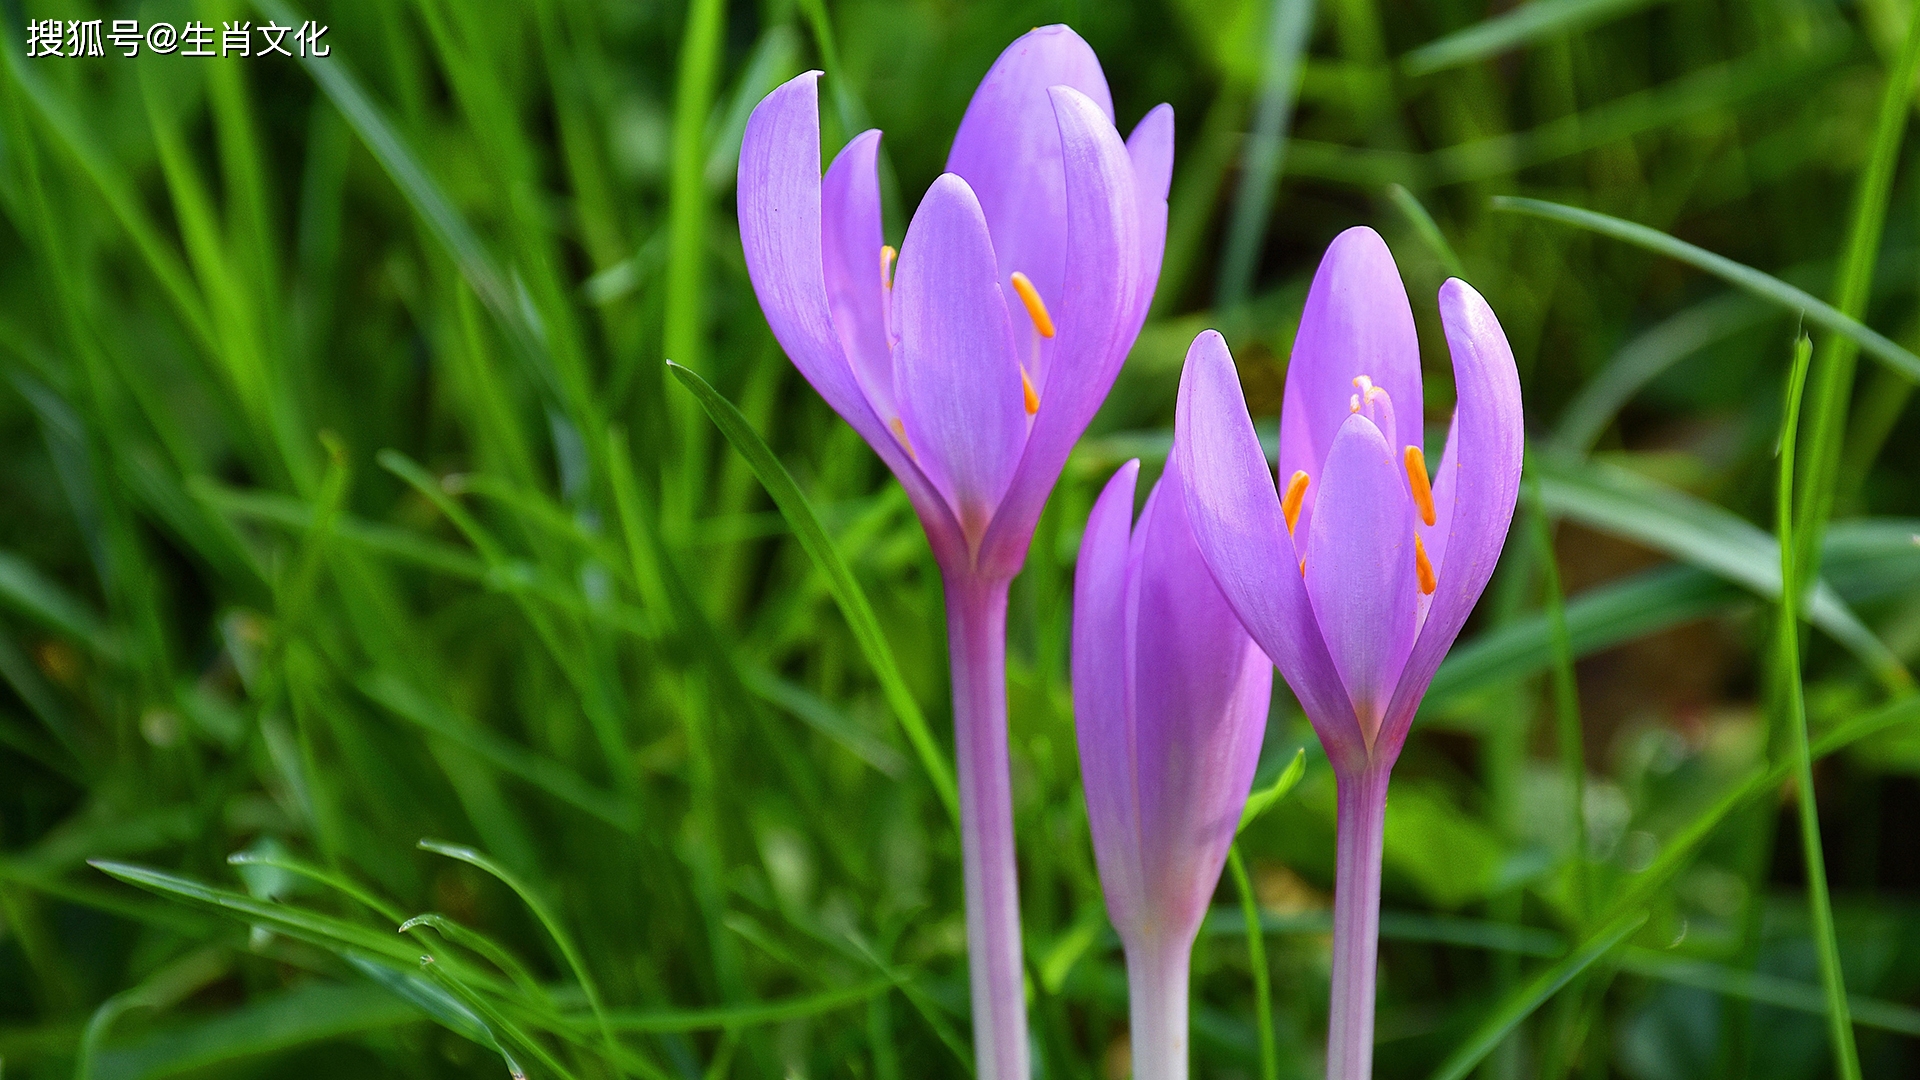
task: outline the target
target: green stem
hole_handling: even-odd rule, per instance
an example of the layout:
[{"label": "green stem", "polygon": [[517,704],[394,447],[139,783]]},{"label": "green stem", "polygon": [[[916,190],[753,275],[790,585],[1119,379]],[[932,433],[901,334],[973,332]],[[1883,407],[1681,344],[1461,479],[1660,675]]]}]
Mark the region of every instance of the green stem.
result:
[{"label": "green stem", "polygon": [[[1842,1080],[1860,1080],[1860,1072],[1834,927],[1817,816],[1799,653],[1798,588],[1788,586],[1781,591],[1778,625],[1778,650],[1784,682],[1787,728],[1794,760],[1793,768],[1810,905],[1836,1069]],[[1802,337],[1797,345],[1789,384],[1781,438],[1777,514],[1783,583],[1797,583],[1793,510],[1795,439],[1812,347],[1809,339]]]},{"label": "green stem", "polygon": [[1263,932],[1257,900],[1237,842],[1229,850],[1228,866],[1239,894],[1245,922],[1249,961],[1254,987],[1256,1025],[1259,1041],[1262,1080],[1277,1080],[1279,1073],[1277,1046],[1273,1029],[1270,980]]}]

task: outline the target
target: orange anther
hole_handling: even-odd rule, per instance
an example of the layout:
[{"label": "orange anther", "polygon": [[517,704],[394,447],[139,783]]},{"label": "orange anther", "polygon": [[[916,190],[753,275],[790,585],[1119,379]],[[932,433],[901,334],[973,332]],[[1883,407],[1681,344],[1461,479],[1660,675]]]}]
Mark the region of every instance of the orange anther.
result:
[{"label": "orange anther", "polygon": [[1296,471],[1290,478],[1282,500],[1282,508],[1289,534],[1293,534],[1310,480],[1308,474],[1303,471]]},{"label": "orange anther", "polygon": [[1416,570],[1419,590],[1424,595],[1431,595],[1437,590],[1437,579],[1421,540],[1416,533],[1415,540]]},{"label": "orange anther", "polygon": [[894,264],[897,257],[897,250],[890,245],[883,245],[881,249],[881,267],[883,288],[891,288],[893,275],[892,273]]},{"label": "orange anther", "polygon": [[909,439],[902,418],[896,416],[889,423],[890,429],[911,458],[918,459]]},{"label": "orange anther", "polygon": [[1025,412],[1030,416],[1036,415],[1040,407],[1040,398],[1024,368],[1021,368],[1021,378],[1023,389]]},{"label": "orange anther", "polygon": [[1037,332],[1041,337],[1050,339],[1055,336],[1055,327],[1048,311],[1038,291],[1029,278],[1023,272],[1014,271],[1011,276],[1011,283],[1022,302]]},{"label": "orange anther", "polygon": [[1404,460],[1409,479],[1412,496],[1426,526],[1434,526],[1436,522],[1436,511],[1422,448],[1409,444],[1405,449]]}]

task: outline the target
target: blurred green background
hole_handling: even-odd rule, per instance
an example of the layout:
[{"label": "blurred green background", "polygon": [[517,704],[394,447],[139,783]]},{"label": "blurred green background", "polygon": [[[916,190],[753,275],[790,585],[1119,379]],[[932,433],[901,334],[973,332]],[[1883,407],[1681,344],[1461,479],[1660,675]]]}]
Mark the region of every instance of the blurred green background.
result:
[{"label": "blurred green background", "polygon": [[[1427,416],[1436,454],[1453,398],[1433,295],[1456,272],[1486,294],[1513,340],[1527,397],[1532,477],[1496,580],[1435,686],[1397,773],[1388,824],[1378,1076],[1811,1078],[1834,1075],[1792,785],[1794,667],[1777,662],[1774,455],[1796,331],[1814,335],[1795,545],[1820,562],[1802,646],[1826,867],[1865,1076],[1920,1075],[1920,719],[1903,665],[1920,656],[1920,425],[1907,405],[1920,337],[1920,190],[1902,134],[1914,105],[1910,0],[1159,0],[960,3],[956,0],[338,0],[297,12],[281,0],[5,0],[0,146],[0,1056],[6,1077],[907,1077],[970,1076],[957,834],[906,732],[920,723],[951,753],[938,576],[903,494],[780,355],[746,281],[732,210],[733,161],[750,107],[785,77],[820,66],[826,149],[877,125],[894,243],[993,56],[1034,24],[1070,22],[1104,60],[1123,131],[1163,99],[1180,127],[1168,253],[1152,320],[1052,501],[1011,608],[1012,749],[1037,1076],[1124,1077],[1125,981],[1090,859],[1066,676],[1071,562],[1090,497],[1126,457],[1164,458],[1180,357],[1200,327],[1227,331],[1258,418],[1272,424],[1306,280],[1337,231],[1370,223],[1395,247],[1427,348]],[[1262,786],[1306,747],[1306,779],[1241,835],[1258,940],[1230,877],[1193,958],[1196,1077],[1318,1076],[1324,1036],[1333,819],[1332,776],[1283,688],[1265,741]],[[28,19],[326,23],[328,58],[26,57]],[[1770,275],[1743,288],[1689,263],[1500,197],[1577,205],[1651,227]],[[699,373],[746,418],[730,441],[664,360]],[[780,508],[746,456],[763,438],[798,485]],[[1258,1012],[1255,956],[1271,975],[1271,1015]]]}]

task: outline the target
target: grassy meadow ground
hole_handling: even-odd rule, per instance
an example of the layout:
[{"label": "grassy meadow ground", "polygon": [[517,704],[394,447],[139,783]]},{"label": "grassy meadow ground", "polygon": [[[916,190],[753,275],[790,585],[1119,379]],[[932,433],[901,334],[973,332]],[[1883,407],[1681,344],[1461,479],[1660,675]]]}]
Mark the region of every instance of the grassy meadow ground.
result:
[{"label": "grassy meadow ground", "polygon": [[[1910,0],[757,0],[329,0],[6,0],[0,96],[0,1066],[7,1078],[314,1077],[937,1077],[970,1075],[958,835],[910,733],[951,752],[939,580],[904,495],[773,344],[746,279],[732,208],[734,156],[751,105],[787,76],[820,66],[826,147],[882,126],[888,235],[897,243],[979,77],[1004,45],[1036,23],[1071,22],[1103,57],[1123,131],[1160,100],[1179,117],[1168,258],[1148,328],[1053,498],[1011,606],[1011,729],[1037,1076],[1124,1076],[1125,981],[1091,861],[1066,678],[1072,558],[1089,501],[1120,461],[1165,457],[1180,357],[1199,328],[1228,333],[1257,416],[1272,424],[1305,285],[1327,240],[1355,223],[1379,228],[1398,255],[1425,343],[1430,438],[1442,439],[1453,396],[1433,295],[1450,272],[1482,289],[1512,337],[1526,395],[1531,476],[1499,574],[1433,690],[1397,773],[1388,826],[1377,1076],[1808,1080],[1835,1074],[1822,958],[1841,962],[1865,1077],[1920,1074],[1920,715],[1906,667],[1920,656],[1920,424],[1907,402],[1920,362],[1920,204]],[[1193,960],[1196,1077],[1318,1076],[1326,1003],[1334,793],[1325,760],[1281,687],[1257,783],[1268,784],[1305,748],[1305,779],[1241,835],[1246,892],[1228,877]],[[27,19],[326,23],[327,58],[27,57]],[[1775,524],[1783,402],[1800,332],[1812,340],[1791,519]],[[1810,885],[1795,794],[1804,698],[1826,876]],[[1781,634],[1781,532],[1806,584],[1801,632]],[[728,403],[701,400],[663,361],[697,372]],[[1833,933],[1809,915],[1830,894]]]}]

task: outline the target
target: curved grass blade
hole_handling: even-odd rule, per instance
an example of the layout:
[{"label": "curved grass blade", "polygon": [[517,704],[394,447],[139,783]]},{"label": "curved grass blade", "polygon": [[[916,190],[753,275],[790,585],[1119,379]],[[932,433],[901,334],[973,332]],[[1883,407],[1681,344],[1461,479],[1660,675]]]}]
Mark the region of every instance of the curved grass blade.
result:
[{"label": "curved grass blade", "polygon": [[1400,65],[1408,76],[1419,76],[1470,63],[1553,35],[1568,34],[1608,19],[1617,17],[1663,0],[1534,0],[1420,46],[1405,55]]},{"label": "curved grass blade", "polygon": [[502,946],[488,937],[438,913],[429,912],[414,916],[400,923],[396,932],[406,934],[421,928],[432,929],[448,942],[463,947],[484,958],[504,974],[531,1000],[546,1003],[549,997],[523,964]]},{"label": "curved grass blade", "polygon": [[1243,831],[1256,819],[1288,794],[1298,783],[1305,774],[1305,749],[1301,748],[1281,773],[1269,787],[1253,792],[1244,805],[1241,817],[1236,829],[1236,836]]},{"label": "curved grass blade", "polygon": [[[1827,884],[1813,779],[1799,647],[1798,589],[1790,587],[1780,590],[1776,654],[1792,752],[1796,799],[1815,944],[1826,1002],[1826,1014],[1836,1070],[1843,1080],[1859,1080],[1860,1073]],[[1799,417],[1813,349],[1811,339],[1802,336],[1796,344],[1780,438],[1776,520],[1782,581],[1797,582],[1794,512],[1795,459]]]},{"label": "curved grass blade", "polygon": [[436,983],[356,954],[347,953],[345,959],[365,976],[394,995],[414,1005],[447,1030],[500,1055],[514,1080],[524,1080],[524,1070],[507,1050],[501,1046],[493,1031],[480,1016]]},{"label": "curved grass blade", "polygon": [[676,1033],[709,1030],[728,1030],[808,1019],[865,1002],[893,987],[893,980],[877,979],[866,983],[785,1000],[762,1002],[710,1009],[657,1011],[611,1011],[609,1021],[614,1030],[627,1033]]},{"label": "curved grass blade", "polygon": [[[1540,457],[1533,460],[1539,474],[1543,500],[1549,510],[1595,528],[1646,545],[1721,575],[1770,600],[1780,596],[1781,582],[1778,545],[1772,537],[1733,513],[1624,469],[1598,462],[1577,464]],[[1848,649],[1888,688],[1896,691],[1912,685],[1904,666],[1824,581],[1815,581],[1809,596],[1807,618]]]},{"label": "curved grass blade", "polygon": [[305,877],[336,890],[389,921],[398,922],[402,917],[398,910],[344,876],[295,858],[250,851],[238,851],[227,856],[227,864],[235,866],[259,866],[279,869]]},{"label": "curved grass blade", "polygon": [[1647,911],[1633,911],[1616,917],[1591,936],[1575,951],[1542,971],[1505,998],[1468,1038],[1443,1063],[1433,1074],[1433,1080],[1463,1080],[1505,1039],[1509,1032],[1576,977],[1617,946],[1648,919]]},{"label": "curved grass blade", "polygon": [[[1694,957],[1676,956],[1656,950],[1631,946],[1622,952],[1620,970],[1647,978],[1815,1015],[1826,1015],[1828,1002],[1822,989],[1803,982]],[[1855,1024],[1920,1039],[1920,1009],[1886,1000],[1849,995],[1849,1005]]]},{"label": "curved grass blade", "polygon": [[941,799],[957,824],[959,819],[956,788],[951,769],[932,738],[923,715],[904,680],[867,597],[826,532],[812,506],[779,459],[733,405],[693,370],[669,361],[669,370],[694,396],[759,479],[823,577],[878,680],[887,699]]},{"label": "curved grass blade", "polygon": [[484,854],[467,847],[431,839],[422,839],[417,846],[421,849],[466,863],[496,878],[514,892],[536,917],[554,941],[579,983],[610,1052],[619,1057],[620,1050],[609,1025],[603,1003],[596,985],[571,937],[542,899],[514,873]]},{"label": "curved grass blade", "polygon": [[1238,183],[1218,272],[1215,308],[1230,313],[1246,301],[1266,234],[1276,186],[1282,173],[1302,62],[1314,22],[1314,0],[1272,0],[1267,16],[1268,26],[1254,120],[1243,144]]},{"label": "curved grass blade", "polygon": [[1920,382],[1920,357],[1811,294],[1767,274],[1638,223],[1587,210],[1541,200],[1511,196],[1496,196],[1490,201],[1493,209],[1523,214],[1586,229],[1682,261],[1804,318],[1809,322],[1856,341],[1862,349],[1911,381]]},{"label": "curved grass blade", "polygon": [[1439,261],[1444,271],[1454,277],[1464,278],[1466,274],[1463,263],[1454,248],[1427,209],[1407,187],[1397,182],[1389,185],[1386,190],[1389,199],[1406,218]]},{"label": "curved grass blade", "polygon": [[1634,395],[1680,360],[1761,322],[1771,311],[1743,293],[1727,293],[1685,309],[1629,340],[1562,410],[1549,449],[1558,456],[1576,456],[1588,453],[1619,411]]},{"label": "curved grass blade", "polygon": [[352,948],[405,964],[417,961],[417,952],[385,934],[334,918],[287,905],[261,901],[247,895],[211,886],[196,880],[141,866],[108,860],[89,860],[89,865],[114,878],[149,891],[220,910],[246,922],[265,925],[280,933],[330,949]]}]

